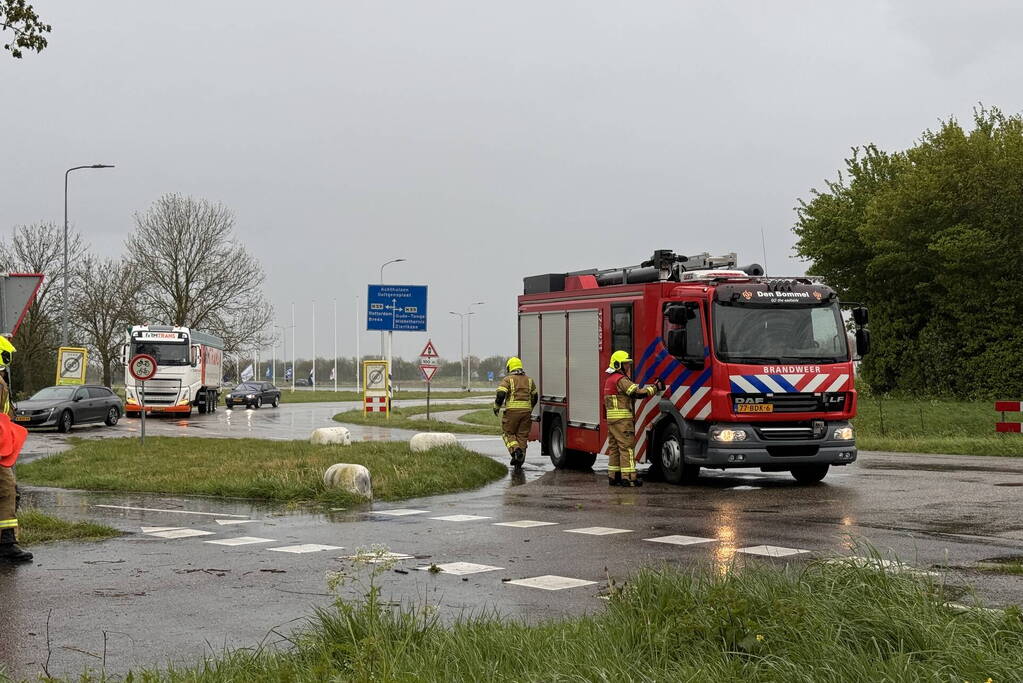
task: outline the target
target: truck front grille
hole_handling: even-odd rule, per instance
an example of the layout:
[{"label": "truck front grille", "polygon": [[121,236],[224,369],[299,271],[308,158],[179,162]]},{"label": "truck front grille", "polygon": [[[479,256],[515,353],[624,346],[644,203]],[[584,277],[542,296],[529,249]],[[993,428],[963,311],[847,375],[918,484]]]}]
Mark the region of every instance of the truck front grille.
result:
[{"label": "truck front grille", "polygon": [[180,380],[163,380],[157,379],[145,382],[144,389],[144,401],[146,406],[171,406],[176,405],[180,394]]},{"label": "truck front grille", "polygon": [[730,394],[730,400],[733,406],[743,403],[768,404],[773,406],[772,413],[798,413],[839,412],[843,410],[846,404],[847,396],[846,392],[834,392],[832,393],[778,393],[774,394],[734,393]]}]

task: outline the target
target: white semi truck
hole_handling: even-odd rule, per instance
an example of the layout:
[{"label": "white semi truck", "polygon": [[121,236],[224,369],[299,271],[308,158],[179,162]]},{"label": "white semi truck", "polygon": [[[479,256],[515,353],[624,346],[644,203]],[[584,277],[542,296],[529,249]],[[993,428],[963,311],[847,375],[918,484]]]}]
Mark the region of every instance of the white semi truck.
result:
[{"label": "white semi truck", "polygon": [[[146,413],[182,413],[190,415],[194,407],[201,413],[215,412],[222,386],[223,341],[213,335],[180,327],[149,325],[131,326],[124,349],[126,401],[125,412],[129,415],[138,415],[144,402]],[[145,382],[142,403],[138,384],[127,369],[127,361],[137,354],[145,354],[155,357],[158,369],[155,377]]]}]

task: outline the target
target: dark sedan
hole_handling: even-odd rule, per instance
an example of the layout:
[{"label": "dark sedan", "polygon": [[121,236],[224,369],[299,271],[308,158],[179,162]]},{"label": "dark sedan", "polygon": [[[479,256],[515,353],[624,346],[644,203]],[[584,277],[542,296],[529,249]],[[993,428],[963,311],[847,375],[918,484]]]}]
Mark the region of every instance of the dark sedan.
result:
[{"label": "dark sedan", "polygon": [[279,406],[281,393],[279,389],[269,382],[257,382],[253,381],[240,384],[226,396],[226,405],[229,409],[236,405],[255,408],[259,408],[268,403],[275,407]]},{"label": "dark sedan", "polygon": [[109,389],[102,386],[84,385],[82,386],[55,386],[44,388],[26,400],[19,401],[16,406],[14,421],[26,427],[56,427],[59,432],[69,432],[73,426],[93,422],[103,422],[109,426],[115,425],[123,413],[123,401]]}]

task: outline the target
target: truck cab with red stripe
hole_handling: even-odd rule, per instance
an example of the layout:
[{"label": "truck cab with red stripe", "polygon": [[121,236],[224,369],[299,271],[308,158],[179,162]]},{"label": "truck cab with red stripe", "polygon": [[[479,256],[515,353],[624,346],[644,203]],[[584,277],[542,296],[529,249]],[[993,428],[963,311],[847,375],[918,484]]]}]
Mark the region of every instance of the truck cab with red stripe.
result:
[{"label": "truck cab with red stripe", "polygon": [[767,278],[756,264],[737,269],[735,254],[683,256],[659,249],[649,261],[630,267],[528,276],[519,300],[519,350],[526,372],[535,379],[541,398],[535,410],[533,435],[557,467],[590,467],[607,446],[607,426],[601,403],[602,378],[612,351],[625,349],[635,360],[632,380],[643,385],[662,379],[666,390],[635,403],[636,456],[670,482],[681,483],[695,480],[701,468],[757,468],[763,471],[789,471],[801,482],[819,482],[832,466],[854,463],[857,453],[850,420],[856,415],[853,359],[870,349],[865,309],[856,309],[856,343],[851,342],[835,291],[809,277]]}]

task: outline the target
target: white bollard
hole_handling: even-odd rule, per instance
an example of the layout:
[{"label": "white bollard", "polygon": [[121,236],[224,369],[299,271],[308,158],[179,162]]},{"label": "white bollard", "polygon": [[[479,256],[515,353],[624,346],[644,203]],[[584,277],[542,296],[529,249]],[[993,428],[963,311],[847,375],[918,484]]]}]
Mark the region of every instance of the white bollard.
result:
[{"label": "white bollard", "polygon": [[457,446],[458,442],[453,433],[428,432],[415,434],[410,440],[410,448],[412,452],[423,452],[435,448]]},{"label": "white bollard", "polygon": [[346,446],[351,445],[351,435],[349,430],[344,427],[331,427],[327,428],[319,428],[314,430],[310,438],[310,442],[314,444],[336,444]]},{"label": "white bollard", "polygon": [[370,471],[362,465],[354,464],[339,463],[331,466],[324,472],[323,479],[326,488],[341,488],[349,492],[372,499],[372,488]]}]

